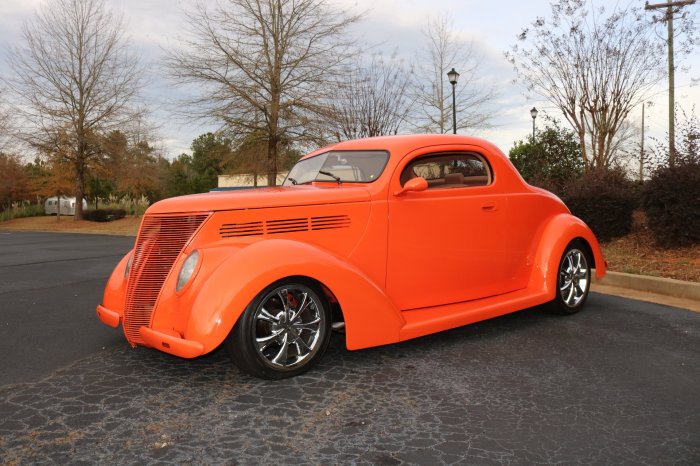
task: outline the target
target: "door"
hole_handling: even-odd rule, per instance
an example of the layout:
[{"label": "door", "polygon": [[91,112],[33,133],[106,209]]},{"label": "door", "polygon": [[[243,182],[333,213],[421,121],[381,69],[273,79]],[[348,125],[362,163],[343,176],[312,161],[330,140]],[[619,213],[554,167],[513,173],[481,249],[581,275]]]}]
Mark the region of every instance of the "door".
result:
[{"label": "door", "polygon": [[418,192],[406,192],[399,195],[389,193],[389,227],[387,271],[387,291],[401,311],[478,299],[511,291],[512,282],[506,254],[507,226],[506,220],[507,198],[502,194],[486,157],[474,152],[449,152],[419,156],[409,162],[399,173],[401,185],[411,178],[419,176],[428,180],[428,190]]}]

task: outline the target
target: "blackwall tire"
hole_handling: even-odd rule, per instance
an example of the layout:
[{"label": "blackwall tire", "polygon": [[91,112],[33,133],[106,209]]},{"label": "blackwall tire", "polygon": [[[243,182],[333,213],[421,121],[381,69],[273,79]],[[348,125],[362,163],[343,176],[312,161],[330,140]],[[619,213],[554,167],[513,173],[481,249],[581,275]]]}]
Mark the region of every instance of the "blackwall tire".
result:
[{"label": "blackwall tire", "polygon": [[331,310],[327,298],[321,289],[313,283],[298,279],[287,279],[275,283],[262,290],[247,307],[227,338],[226,347],[234,363],[242,370],[254,376],[266,379],[279,379],[296,376],[310,369],[321,359],[329,344],[331,331]]}]

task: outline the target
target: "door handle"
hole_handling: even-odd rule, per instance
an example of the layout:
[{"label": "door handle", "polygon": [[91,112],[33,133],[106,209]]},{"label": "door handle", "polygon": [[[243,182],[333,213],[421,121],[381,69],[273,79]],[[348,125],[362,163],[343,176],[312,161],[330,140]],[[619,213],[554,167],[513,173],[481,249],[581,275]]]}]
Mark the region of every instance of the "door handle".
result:
[{"label": "door handle", "polygon": [[497,207],[495,202],[487,202],[483,204],[482,203],[481,209],[488,212],[497,210]]}]

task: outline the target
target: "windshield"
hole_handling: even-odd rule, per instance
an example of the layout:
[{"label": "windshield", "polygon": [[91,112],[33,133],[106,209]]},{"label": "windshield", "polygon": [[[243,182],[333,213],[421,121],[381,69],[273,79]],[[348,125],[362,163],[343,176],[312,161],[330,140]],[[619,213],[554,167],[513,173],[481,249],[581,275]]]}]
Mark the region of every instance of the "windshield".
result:
[{"label": "windshield", "polygon": [[388,160],[389,154],[384,151],[331,151],[300,161],[292,168],[282,185],[287,186],[308,183],[315,181],[326,181],[342,183],[369,183],[375,181],[382,173]]}]

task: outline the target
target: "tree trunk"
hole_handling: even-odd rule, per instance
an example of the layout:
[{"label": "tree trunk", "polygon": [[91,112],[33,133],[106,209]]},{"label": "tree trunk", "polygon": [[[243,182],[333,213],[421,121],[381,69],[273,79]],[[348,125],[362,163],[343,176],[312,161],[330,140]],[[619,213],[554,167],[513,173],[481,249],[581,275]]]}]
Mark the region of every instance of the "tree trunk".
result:
[{"label": "tree trunk", "polygon": [[75,167],[75,217],[72,219],[76,221],[83,219],[83,198],[85,195],[85,173],[87,169],[85,161],[87,149],[83,134],[82,124],[80,124],[80,128],[78,130],[78,153],[76,154]]},{"label": "tree trunk", "polygon": [[267,186],[276,186],[277,168],[277,153],[278,149],[277,138],[271,136],[268,140],[267,167]]},{"label": "tree trunk", "polygon": [[597,143],[598,147],[595,162],[595,169],[601,169],[605,168],[605,161],[606,141],[606,137],[603,131],[599,130]]},{"label": "tree trunk", "polygon": [[589,165],[587,157],[587,154],[585,140],[585,132],[583,129],[579,129],[577,132],[579,138],[579,142],[581,149],[581,153],[584,165],[584,170],[588,172]]}]

